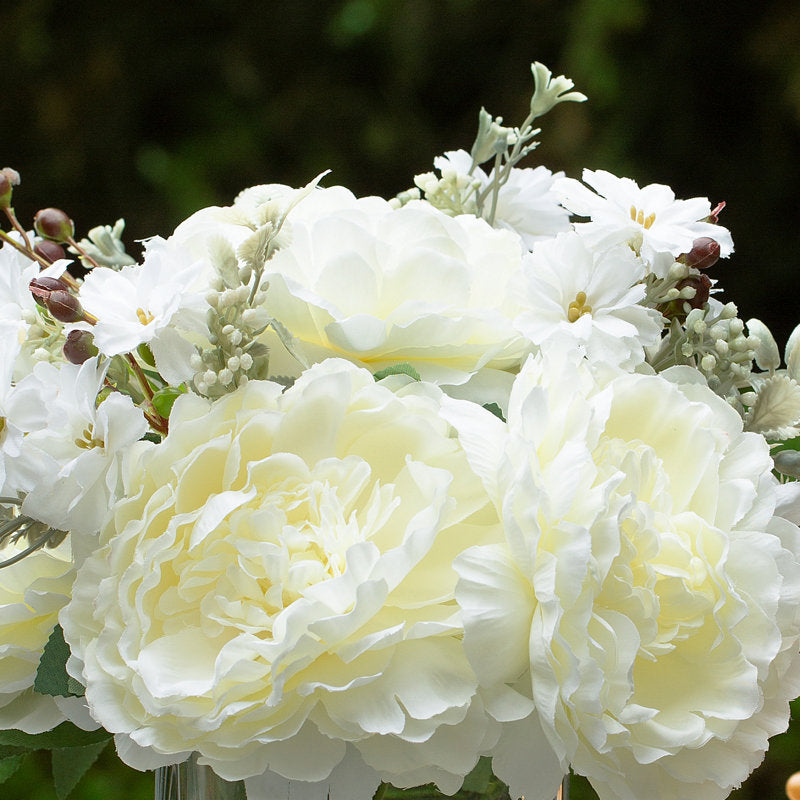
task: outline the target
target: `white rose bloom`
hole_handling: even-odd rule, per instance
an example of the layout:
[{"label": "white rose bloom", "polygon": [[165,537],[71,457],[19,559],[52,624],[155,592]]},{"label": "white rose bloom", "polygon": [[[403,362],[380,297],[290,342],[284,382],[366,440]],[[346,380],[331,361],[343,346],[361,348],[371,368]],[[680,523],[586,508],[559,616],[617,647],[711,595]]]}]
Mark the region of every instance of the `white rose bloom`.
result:
[{"label": "white rose bloom", "polygon": [[[68,539],[57,547],[37,550],[14,564],[0,569],[0,729],[18,729],[30,733],[39,733],[52,728],[66,719],[58,704],[67,699],[35,694],[33,686],[42,652],[57,622],[59,611],[69,599],[74,573]],[[25,538],[0,548],[0,560],[8,559],[25,549],[29,543]]]},{"label": "white rose bloom", "polygon": [[720,244],[720,257],[727,257],[734,251],[730,232],[723,226],[705,221],[711,215],[711,207],[707,198],[676,199],[673,190],[667,185],[651,184],[640,188],[636,182],[628,178],[621,178],[602,170],[595,171],[584,169],[582,180],[596,191],[592,191],[575,179],[561,178],[555,184],[555,190],[560,193],[563,205],[576,215],[591,218],[590,222],[575,223],[575,228],[592,248],[602,249],[621,243],[628,243],[650,264],[659,253],[669,253],[674,256],[689,252],[696,238],[708,237]]},{"label": "white rose bloom", "polygon": [[[769,737],[787,728],[790,700],[800,691],[800,532],[794,524],[775,515],[777,495],[768,446],[761,436],[742,432],[741,418],[688,368],[674,368],[668,376],[621,374],[601,389],[585,364],[563,352],[558,358],[530,358],[512,390],[507,429],[480,409],[449,400],[451,420],[501,512],[507,543],[471,549],[455,562],[461,577],[456,595],[463,612],[466,649],[482,685],[500,681],[513,686],[536,705],[530,728],[542,728],[553,750],[550,761],[588,777],[602,800],[724,798],[762,760]],[[504,736],[497,747],[496,772],[530,800],[553,796],[530,771],[530,757],[515,750],[514,737]]]},{"label": "white rose bloom", "polygon": [[555,338],[568,337],[583,347],[590,361],[604,361],[629,370],[644,361],[644,348],[655,344],[659,339],[663,326],[662,317],[657,311],[639,304],[645,295],[644,266],[628,247],[618,246],[602,252],[589,251],[578,234],[570,232],[538,245],[532,254],[525,257],[523,264],[524,281],[522,305],[527,309],[516,318],[515,323],[520,332],[539,347]]},{"label": "white rose bloom", "polygon": [[92,549],[92,537],[98,533],[118,495],[122,454],[147,431],[147,425],[143,415],[128,396],[113,392],[97,407],[96,400],[103,383],[106,365],[99,365],[95,357],[80,366],[66,363],[59,367],[42,361],[14,388],[7,401],[7,415],[11,424],[24,433],[17,458],[12,463],[17,488],[26,494],[22,509],[24,513],[57,529],[73,532],[76,558],[80,559],[86,549]]},{"label": "white rose bloom", "polygon": [[381,777],[399,786],[434,781],[447,792],[455,791],[497,731],[485,712],[461,643],[462,630],[454,598],[453,558],[464,546],[500,540],[497,514],[448,424],[440,416],[441,391],[416,383],[394,393],[349,362],[333,358],[311,368],[290,388],[256,380],[213,402],[185,394],[173,406],[169,436],[159,445],[141,449],[126,471],[126,497],[117,503],[105,545],[79,570],[72,601],[60,617],[73,654],[69,670],[86,684],[89,706],[106,729],[115,733],[121,758],[139,769],[180,760],[193,750],[224,779],[248,778],[259,790],[292,780],[310,783],[303,790],[344,798],[371,797]]}]

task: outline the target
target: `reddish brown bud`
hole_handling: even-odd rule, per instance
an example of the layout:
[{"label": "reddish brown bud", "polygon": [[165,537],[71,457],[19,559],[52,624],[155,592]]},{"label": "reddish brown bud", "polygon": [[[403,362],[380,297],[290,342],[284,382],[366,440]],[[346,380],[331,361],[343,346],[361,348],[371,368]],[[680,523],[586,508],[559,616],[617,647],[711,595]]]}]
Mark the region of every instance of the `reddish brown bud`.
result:
[{"label": "reddish brown bud", "polygon": [[716,241],[708,237],[702,237],[695,240],[692,248],[685,256],[684,261],[688,266],[700,269],[707,269],[714,265],[719,259],[720,247]]},{"label": "reddish brown bud", "polygon": [[40,276],[30,281],[29,288],[37,303],[46,308],[53,317],[62,322],[76,322],[84,319],[85,315],[77,298],[69,292],[68,285],[61,280],[46,276]]},{"label": "reddish brown bud", "polygon": [[46,300],[53,291],[67,291],[68,287],[66,283],[59,279],[47,276],[40,275],[30,281],[29,288],[36,302],[42,307],[46,307]]},{"label": "reddish brown bud", "polygon": [[19,173],[11,168],[7,167],[0,170],[0,209],[7,209],[11,207],[11,202],[14,186],[19,185],[20,181]]},{"label": "reddish brown bud", "polygon": [[89,331],[77,330],[71,330],[67,336],[63,348],[64,357],[71,363],[76,364],[81,364],[90,358],[98,354],[98,349],[94,344],[93,336]]},{"label": "reddish brown bud", "polygon": [[34,228],[37,234],[45,238],[59,243],[66,242],[71,239],[74,233],[74,224],[67,214],[60,209],[52,208],[46,208],[37,212],[34,218]]},{"label": "reddish brown bud", "polygon": [[706,274],[700,274],[698,275],[691,275],[677,283],[676,288],[679,290],[689,287],[695,289],[695,294],[693,298],[682,301],[687,302],[693,308],[701,308],[707,303],[712,283]]},{"label": "reddish brown bud", "polygon": [[36,244],[34,248],[35,253],[42,257],[51,264],[58,260],[63,259],[67,257],[66,252],[62,246],[51,240],[44,239]]}]

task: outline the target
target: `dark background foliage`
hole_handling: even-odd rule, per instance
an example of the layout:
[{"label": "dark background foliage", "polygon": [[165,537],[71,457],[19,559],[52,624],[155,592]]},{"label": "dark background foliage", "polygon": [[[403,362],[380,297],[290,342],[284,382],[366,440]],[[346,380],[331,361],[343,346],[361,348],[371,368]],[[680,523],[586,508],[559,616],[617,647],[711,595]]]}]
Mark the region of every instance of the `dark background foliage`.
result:
[{"label": "dark background foliage", "polygon": [[[390,196],[410,186],[414,174],[429,169],[434,155],[471,144],[480,105],[514,125],[523,119],[532,87],[528,64],[536,59],[573,78],[590,103],[561,105],[543,120],[542,145],[530,159],[578,178],[584,166],[674,187],[677,197],[704,196],[729,203],[721,220],[733,231],[737,253],[714,270],[727,299],[735,300],[744,319],[757,315],[772,327],[781,346],[800,315],[796,296],[800,238],[800,8],[795,0],[676,3],[647,0],[232,0],[195,0],[190,5],[151,0],[112,4],[95,0],[25,0],[4,3],[0,15],[0,71],[3,95],[0,117],[0,166],[12,166],[23,174],[14,205],[26,225],[39,207],[54,205],[69,211],[81,232],[125,216],[128,243],[155,234],[167,235],[182,218],[205,204],[229,204],[241,188],[266,181],[302,185],[323,170],[333,170],[325,184],[344,183],[357,193]],[[742,797],[780,798],[786,773],[800,764],[799,740],[787,737],[775,743],[777,767]],[[11,786],[25,800],[41,797],[28,782]],[[74,796],[94,797],[83,783]]]}]

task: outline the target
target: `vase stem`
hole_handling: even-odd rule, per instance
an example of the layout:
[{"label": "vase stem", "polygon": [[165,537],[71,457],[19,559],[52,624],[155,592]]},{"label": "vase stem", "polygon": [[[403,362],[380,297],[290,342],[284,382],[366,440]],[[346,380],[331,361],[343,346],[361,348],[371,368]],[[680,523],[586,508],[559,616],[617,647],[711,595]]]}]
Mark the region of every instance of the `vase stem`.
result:
[{"label": "vase stem", "polygon": [[244,781],[229,782],[217,776],[210,767],[198,764],[196,754],[192,754],[186,762],[158,768],[155,772],[155,787],[154,800],[247,800]]}]

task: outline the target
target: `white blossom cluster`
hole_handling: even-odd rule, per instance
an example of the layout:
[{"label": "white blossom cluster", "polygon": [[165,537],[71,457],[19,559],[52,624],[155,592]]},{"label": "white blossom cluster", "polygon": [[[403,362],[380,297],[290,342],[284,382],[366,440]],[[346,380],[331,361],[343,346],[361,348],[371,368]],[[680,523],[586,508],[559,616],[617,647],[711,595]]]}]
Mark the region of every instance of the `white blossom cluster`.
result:
[{"label": "white blossom cluster", "polygon": [[[676,199],[672,189],[586,169],[581,181],[517,163],[536,146],[533,121],[562,101],[584,101],[568,80],[535,63],[530,115],[516,128],[482,111],[473,149],[447,152],[399,198],[357,197],[344,187],[262,185],[243,191],[229,207],[203,208],[168,236],[147,240],[140,262],[124,252],[121,224],[94,230],[72,249],[89,269],[83,280],[69,276],[69,261],[36,254],[42,231],[2,233],[0,253],[0,491],[25,517],[68,534],[67,544],[17,560],[28,540],[10,530],[0,534],[0,587],[0,725],[38,732],[66,718],[113,733],[121,760],[140,770],[181,763],[193,753],[225,780],[245,780],[249,800],[278,796],[369,800],[382,781],[402,788],[432,783],[452,795],[483,756],[517,799],[550,800],[568,770],[587,776],[601,798],[724,797],[757,766],[773,736],[788,725],[789,702],[800,692],[800,497],[800,458],[787,442],[800,434],[800,327],[781,354],[766,326],[718,299],[713,263],[733,253],[731,236],[706,198]],[[35,667],[58,617],[70,652],[67,671],[86,691],[81,702],[42,702],[32,688]]]}]

